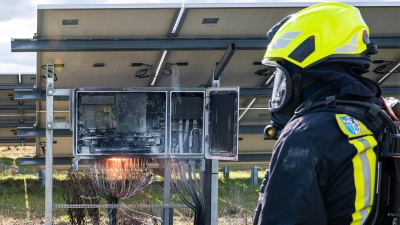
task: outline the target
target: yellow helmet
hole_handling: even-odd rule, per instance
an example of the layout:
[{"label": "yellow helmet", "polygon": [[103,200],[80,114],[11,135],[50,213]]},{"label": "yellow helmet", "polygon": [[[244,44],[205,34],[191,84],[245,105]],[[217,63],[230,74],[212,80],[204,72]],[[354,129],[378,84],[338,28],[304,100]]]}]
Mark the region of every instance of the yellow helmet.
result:
[{"label": "yellow helmet", "polygon": [[[275,62],[284,59],[302,68],[305,68],[320,62],[330,59],[341,59],[362,58],[370,60],[369,55],[377,53],[377,46],[369,41],[369,29],[357,8],[346,4],[335,2],[326,2],[311,6],[296,13],[286,18],[275,26],[267,35],[273,37],[269,44],[263,60],[264,65],[270,62]],[[374,46],[370,47],[371,43]]]}]

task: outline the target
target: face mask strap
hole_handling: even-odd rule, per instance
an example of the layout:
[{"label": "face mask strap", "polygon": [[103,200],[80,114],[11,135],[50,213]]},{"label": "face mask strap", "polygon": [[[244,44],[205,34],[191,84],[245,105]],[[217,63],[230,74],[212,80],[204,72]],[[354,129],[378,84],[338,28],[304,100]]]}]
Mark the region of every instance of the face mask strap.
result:
[{"label": "face mask strap", "polygon": [[[301,68],[294,64],[284,60],[281,60],[281,61],[277,63],[281,68],[285,68],[286,70],[289,74],[293,88],[293,90],[290,96],[288,97],[290,98],[294,101],[299,102],[301,97]],[[287,81],[290,82],[290,80]]]},{"label": "face mask strap", "polygon": [[292,75],[292,79],[294,92],[293,93],[293,100],[298,102],[299,100],[300,102],[301,90],[301,75],[300,73],[296,73]]}]

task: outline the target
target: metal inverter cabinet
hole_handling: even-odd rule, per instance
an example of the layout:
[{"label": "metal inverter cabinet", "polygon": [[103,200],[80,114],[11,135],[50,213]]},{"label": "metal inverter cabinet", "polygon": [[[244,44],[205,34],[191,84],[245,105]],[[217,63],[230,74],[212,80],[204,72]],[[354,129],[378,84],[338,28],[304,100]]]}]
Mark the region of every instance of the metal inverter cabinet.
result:
[{"label": "metal inverter cabinet", "polygon": [[161,156],[166,154],[167,112],[167,91],[159,89],[118,89],[86,88],[79,88],[75,90],[75,100],[74,121],[75,129],[73,129],[74,135],[74,155],[83,157],[111,155],[122,155],[127,156],[138,155]]},{"label": "metal inverter cabinet", "polygon": [[191,88],[176,88],[144,87],[142,88],[75,88],[71,105],[71,123],[73,127],[73,146],[74,156],[83,159],[119,156],[158,158],[201,158],[225,160],[237,160],[238,150],[238,131],[239,87]]}]

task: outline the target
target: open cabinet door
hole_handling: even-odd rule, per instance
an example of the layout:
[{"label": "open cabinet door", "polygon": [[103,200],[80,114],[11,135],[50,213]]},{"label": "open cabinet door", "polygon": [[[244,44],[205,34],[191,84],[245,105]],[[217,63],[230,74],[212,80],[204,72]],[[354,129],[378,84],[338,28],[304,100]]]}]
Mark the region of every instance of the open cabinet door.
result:
[{"label": "open cabinet door", "polygon": [[207,88],[206,93],[205,116],[206,125],[205,128],[205,158],[209,159],[228,160],[233,160],[237,161],[238,157],[238,129],[239,99],[239,87],[215,87],[213,88]]}]

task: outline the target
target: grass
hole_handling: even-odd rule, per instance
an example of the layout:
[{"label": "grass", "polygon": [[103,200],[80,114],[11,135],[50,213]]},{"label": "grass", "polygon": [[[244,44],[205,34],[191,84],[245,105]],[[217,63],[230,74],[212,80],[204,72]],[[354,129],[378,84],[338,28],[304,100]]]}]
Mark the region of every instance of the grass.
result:
[{"label": "grass", "polygon": [[[45,198],[45,188],[40,185],[38,177],[32,175],[22,174],[13,170],[0,166],[0,224],[42,224],[44,220]],[[250,176],[250,171],[251,167],[230,167],[230,179],[224,178],[221,170],[219,174],[219,224],[250,224],[258,198],[258,191],[265,168],[260,168],[258,176],[259,180],[258,185],[251,185]],[[163,204],[163,181],[160,180],[153,185],[146,188],[144,191],[130,199],[120,201],[124,204],[144,204],[149,201],[152,204]],[[64,188],[67,171],[54,171],[53,186],[53,204],[65,204],[63,198],[65,187]],[[174,209],[174,224],[193,224],[192,214],[190,209]],[[65,209],[53,209],[54,224],[68,224],[68,218]],[[17,157],[7,157],[1,156],[0,163],[17,167],[16,162]],[[176,194],[171,193],[171,204],[183,204]],[[22,166],[17,168],[34,173],[38,172],[36,167]],[[103,218],[107,218],[107,210],[101,208],[100,213]],[[154,209],[153,213],[160,216],[160,209]],[[99,204],[107,204],[103,199]],[[105,219],[103,224],[107,223]]]}]

